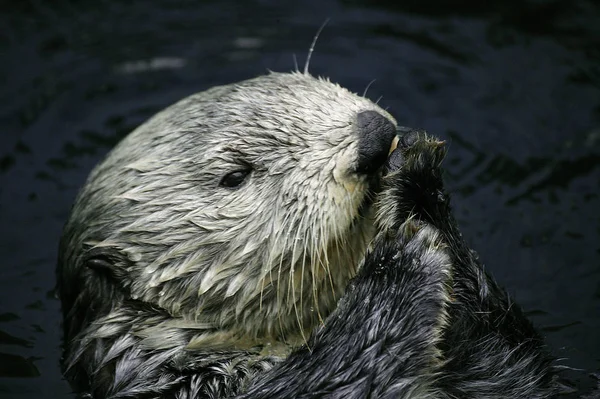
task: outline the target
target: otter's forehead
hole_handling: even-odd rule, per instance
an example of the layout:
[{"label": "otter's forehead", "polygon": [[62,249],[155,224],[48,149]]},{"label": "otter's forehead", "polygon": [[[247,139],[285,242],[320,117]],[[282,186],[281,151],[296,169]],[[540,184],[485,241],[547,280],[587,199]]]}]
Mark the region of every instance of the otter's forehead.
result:
[{"label": "otter's forehead", "polygon": [[[287,74],[274,73],[246,81],[234,86],[225,100],[239,104],[243,104],[248,107],[241,112],[251,112],[260,111],[276,118],[293,122],[305,121],[317,128],[328,128],[332,125],[339,124],[345,124],[359,112],[367,110],[382,110],[369,100],[352,93],[346,89],[325,79],[318,78],[298,73]],[[246,115],[252,119],[252,115]]]},{"label": "otter's forehead", "polygon": [[375,111],[396,125],[394,118],[371,101],[327,80],[300,73],[272,73],[230,85],[216,87],[188,97],[162,111],[124,139],[109,157],[110,164],[133,165],[144,168],[153,163],[173,166],[184,163],[193,168],[198,176],[202,175],[202,168],[223,169],[241,161],[271,165],[271,170],[279,166],[289,168],[294,166],[294,159],[303,159],[305,163],[320,160],[345,158],[346,165],[356,161],[359,132],[358,114],[368,111]]},{"label": "otter's forehead", "polygon": [[380,113],[395,123],[393,117],[369,100],[359,96],[328,80],[299,73],[270,73],[270,74],[230,85],[217,87],[187,98],[169,108],[161,121],[170,128],[163,130],[182,129],[201,132],[202,136],[197,138],[214,144],[229,139],[237,133],[242,137],[255,139],[262,136],[290,143],[322,142],[324,138],[330,140],[347,134],[356,122],[357,113],[370,110]]}]

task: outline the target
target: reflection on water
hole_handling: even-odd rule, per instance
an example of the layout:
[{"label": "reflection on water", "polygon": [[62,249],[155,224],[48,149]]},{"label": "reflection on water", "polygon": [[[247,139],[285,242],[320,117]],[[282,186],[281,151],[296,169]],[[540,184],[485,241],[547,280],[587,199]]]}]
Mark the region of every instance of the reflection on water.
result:
[{"label": "reflection on water", "polygon": [[[359,93],[374,79],[368,93],[407,126],[423,127],[450,141],[446,180],[454,193],[454,206],[465,233],[489,268],[526,309],[564,364],[590,371],[600,368],[600,203],[600,11],[593,2],[583,0],[497,1],[492,3],[470,0],[447,2],[438,0],[305,2],[296,5],[265,1],[241,5],[234,2],[157,1],[138,3],[106,0],[97,2],[16,2],[0,10],[0,21],[6,29],[0,32],[0,205],[2,265],[0,277],[0,394],[9,397],[69,397],[69,390],[59,371],[60,344],[59,305],[52,293],[57,243],[73,197],[94,164],[123,136],[160,109],[190,93],[264,73],[268,69],[283,71],[294,69],[294,56],[302,64],[312,37],[326,17],[331,19],[320,37],[311,64],[312,74],[325,75]],[[585,372],[572,372],[573,384],[585,390],[594,383]]]}]

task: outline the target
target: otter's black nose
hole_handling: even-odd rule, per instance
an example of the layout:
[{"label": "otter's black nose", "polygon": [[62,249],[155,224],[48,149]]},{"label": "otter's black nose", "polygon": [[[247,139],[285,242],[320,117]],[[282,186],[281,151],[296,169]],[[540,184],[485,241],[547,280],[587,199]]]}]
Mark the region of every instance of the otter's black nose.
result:
[{"label": "otter's black nose", "polygon": [[388,156],[392,141],[396,133],[396,129],[393,123],[388,119],[376,111],[365,111],[357,114],[357,121],[359,138],[358,151],[358,162],[356,172],[368,174],[373,172],[384,164]]}]

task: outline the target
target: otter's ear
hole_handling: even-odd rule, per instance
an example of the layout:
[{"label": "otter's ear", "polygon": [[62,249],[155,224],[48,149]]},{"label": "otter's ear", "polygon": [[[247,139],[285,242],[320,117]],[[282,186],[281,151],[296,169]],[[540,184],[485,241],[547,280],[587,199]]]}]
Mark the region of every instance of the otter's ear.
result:
[{"label": "otter's ear", "polygon": [[93,248],[86,253],[83,260],[84,266],[97,276],[114,284],[122,289],[126,289],[130,284],[129,278],[126,269],[132,262],[123,254],[112,248]]},{"label": "otter's ear", "polygon": [[129,289],[130,281],[125,272],[127,265],[132,263],[127,257],[119,253],[113,248],[94,248],[88,249],[78,261],[77,274],[69,275],[68,279],[61,281],[61,297],[63,305],[65,337],[71,339],[95,318],[103,314],[107,314],[114,304],[130,296]]}]

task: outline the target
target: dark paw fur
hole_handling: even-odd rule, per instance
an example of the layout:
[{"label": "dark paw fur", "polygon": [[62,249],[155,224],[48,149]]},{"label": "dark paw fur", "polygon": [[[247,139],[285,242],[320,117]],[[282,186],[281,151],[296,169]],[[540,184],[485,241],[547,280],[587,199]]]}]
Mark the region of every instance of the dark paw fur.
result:
[{"label": "dark paw fur", "polygon": [[424,172],[432,172],[434,168],[438,170],[446,154],[445,142],[439,140],[435,137],[427,134],[424,130],[402,130],[403,135],[399,139],[398,146],[389,157],[384,170],[387,178],[391,174],[402,171],[407,175],[407,172],[418,173],[421,169],[425,168]]},{"label": "dark paw fur", "polygon": [[[443,188],[441,164],[446,154],[445,143],[421,130],[413,130],[405,129],[400,132],[405,133],[400,137],[397,148],[393,151],[384,167],[383,189],[378,200],[378,220],[380,227],[396,229],[410,217],[435,225],[437,215],[441,212],[445,213],[448,200]],[[444,209],[437,209],[442,205]]]}]

